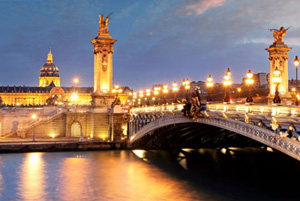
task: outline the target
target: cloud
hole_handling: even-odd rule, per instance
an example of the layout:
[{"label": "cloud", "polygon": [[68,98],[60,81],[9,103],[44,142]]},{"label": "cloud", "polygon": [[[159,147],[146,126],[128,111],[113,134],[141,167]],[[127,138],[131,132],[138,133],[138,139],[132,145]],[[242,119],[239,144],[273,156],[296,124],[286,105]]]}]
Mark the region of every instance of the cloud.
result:
[{"label": "cloud", "polygon": [[200,15],[206,11],[210,9],[215,7],[219,7],[223,5],[226,1],[227,0],[198,0],[196,1],[191,3],[185,6],[186,15]]},{"label": "cloud", "polygon": [[127,7],[123,8],[120,12],[116,17],[117,18],[123,18],[129,16],[140,4],[137,2]]}]

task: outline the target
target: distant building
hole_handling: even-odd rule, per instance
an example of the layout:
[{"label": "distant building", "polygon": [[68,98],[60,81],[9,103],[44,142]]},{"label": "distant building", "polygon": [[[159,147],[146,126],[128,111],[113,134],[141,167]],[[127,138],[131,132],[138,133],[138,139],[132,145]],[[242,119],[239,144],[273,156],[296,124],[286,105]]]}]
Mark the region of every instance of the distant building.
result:
[{"label": "distant building", "polygon": [[[254,87],[264,88],[268,88],[269,84],[269,80],[268,77],[269,77],[267,73],[261,72],[262,73],[253,74],[254,83],[253,86]],[[246,85],[246,82],[245,82],[247,78],[245,77],[244,76],[242,83],[242,85]]]},{"label": "distant building", "polygon": [[[21,86],[0,86],[0,105],[9,106],[29,106],[54,105],[76,104],[79,105],[91,105],[92,98],[91,95],[93,92],[93,87],[60,87],[60,81],[59,70],[57,66],[53,63],[53,56],[50,49],[48,54],[46,63],[42,66],[39,79],[39,87]],[[124,94],[119,94],[122,103],[124,103]],[[128,93],[129,89],[127,86],[127,88],[123,88],[123,92]]]}]

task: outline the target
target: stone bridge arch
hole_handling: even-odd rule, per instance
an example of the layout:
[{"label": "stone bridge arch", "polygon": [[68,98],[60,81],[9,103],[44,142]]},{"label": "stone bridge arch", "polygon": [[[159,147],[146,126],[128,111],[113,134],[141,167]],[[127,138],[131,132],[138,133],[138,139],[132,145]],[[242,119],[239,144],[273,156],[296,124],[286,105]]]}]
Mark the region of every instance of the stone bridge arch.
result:
[{"label": "stone bridge arch", "polygon": [[[286,137],[281,137],[277,134],[268,129],[238,121],[232,119],[216,118],[198,118],[195,122],[183,116],[165,116],[148,123],[142,127],[136,132],[132,132],[130,139],[130,144],[134,146],[134,144],[143,138],[150,136],[155,130],[172,125],[188,123],[192,123],[215,127],[221,129],[218,131],[229,131],[238,134],[275,149],[281,152],[298,160],[300,160],[300,144],[299,142]],[[132,128],[131,131],[135,131]]]}]

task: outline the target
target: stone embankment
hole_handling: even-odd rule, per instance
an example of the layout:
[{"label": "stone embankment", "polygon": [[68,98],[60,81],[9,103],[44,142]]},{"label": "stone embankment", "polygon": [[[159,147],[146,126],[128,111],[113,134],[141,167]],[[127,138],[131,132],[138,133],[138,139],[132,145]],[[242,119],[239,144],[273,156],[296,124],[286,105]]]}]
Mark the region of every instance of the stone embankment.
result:
[{"label": "stone embankment", "polygon": [[120,149],[120,145],[116,145],[115,143],[109,142],[57,142],[53,142],[48,142],[4,142],[0,143],[0,153],[10,153],[31,152],[49,152],[70,151],[81,151],[102,150],[109,150]]}]

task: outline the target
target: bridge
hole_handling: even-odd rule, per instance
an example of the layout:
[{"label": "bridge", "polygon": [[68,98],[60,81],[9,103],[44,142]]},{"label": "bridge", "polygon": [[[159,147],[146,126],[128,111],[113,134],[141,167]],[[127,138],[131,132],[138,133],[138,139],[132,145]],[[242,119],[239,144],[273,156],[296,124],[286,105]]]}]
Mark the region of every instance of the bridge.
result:
[{"label": "bridge", "polygon": [[167,105],[138,107],[132,108],[128,114],[127,119],[128,132],[130,140],[129,144],[132,148],[155,149],[201,148],[215,148],[226,149],[229,147],[260,147],[272,151],[275,149],[295,159],[300,160],[300,139],[297,131],[300,127],[300,108],[291,106],[269,105],[243,104],[207,104],[206,110],[193,115],[188,115],[184,116],[182,111],[184,104],[173,104]]}]

